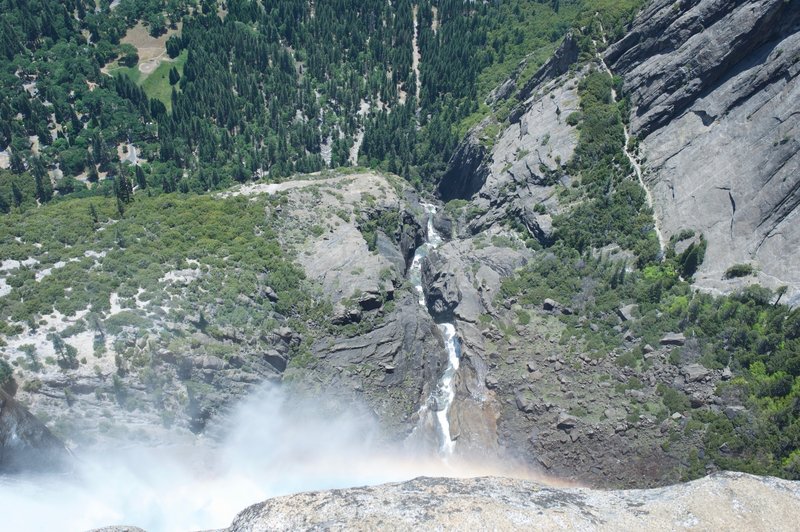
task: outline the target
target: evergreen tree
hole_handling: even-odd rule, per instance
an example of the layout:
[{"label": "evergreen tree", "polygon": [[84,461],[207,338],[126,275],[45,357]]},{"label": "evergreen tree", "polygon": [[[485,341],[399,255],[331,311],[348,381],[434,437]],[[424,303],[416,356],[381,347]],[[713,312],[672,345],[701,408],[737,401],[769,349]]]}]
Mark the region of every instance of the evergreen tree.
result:
[{"label": "evergreen tree", "polygon": [[53,190],[49,175],[46,170],[40,158],[36,156],[33,160],[31,171],[35,181],[35,194],[37,199],[42,203],[49,202],[52,198],[53,194]]}]

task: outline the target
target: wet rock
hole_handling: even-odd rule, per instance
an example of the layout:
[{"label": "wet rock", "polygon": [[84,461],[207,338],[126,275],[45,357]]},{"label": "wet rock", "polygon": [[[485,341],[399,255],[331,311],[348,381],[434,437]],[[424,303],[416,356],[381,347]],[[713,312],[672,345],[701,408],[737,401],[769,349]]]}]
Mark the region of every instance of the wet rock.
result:
[{"label": "wet rock", "polygon": [[64,443],[54,436],[47,427],[34,416],[24,407],[4,391],[0,390],[0,473],[16,473],[57,470],[67,465],[70,457]]},{"label": "wet rock", "polygon": [[[333,368],[358,368],[363,370],[358,383],[364,391],[361,395],[367,404],[376,411],[383,412],[384,421],[391,431],[407,432],[411,421],[409,412],[417,412],[422,402],[426,401],[437,384],[447,362],[447,356],[440,332],[425,310],[419,304],[415,295],[407,294],[397,300],[395,309],[385,316],[383,323],[366,333],[350,338],[321,338],[311,346],[312,355],[320,361],[319,374],[320,378],[327,378]],[[374,372],[367,371],[369,367],[382,369]],[[314,381],[314,374],[303,373]]]},{"label": "wet rock", "polygon": [[423,260],[422,267],[422,282],[428,308],[435,319],[447,319],[451,318],[455,309],[461,301],[461,292],[458,285],[456,275],[450,271],[442,270],[446,263],[445,257],[435,251]]}]

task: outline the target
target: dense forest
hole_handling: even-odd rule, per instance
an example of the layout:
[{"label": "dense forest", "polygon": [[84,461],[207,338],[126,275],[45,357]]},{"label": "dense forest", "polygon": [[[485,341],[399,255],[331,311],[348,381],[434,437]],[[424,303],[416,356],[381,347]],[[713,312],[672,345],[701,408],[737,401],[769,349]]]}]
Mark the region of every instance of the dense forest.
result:
[{"label": "dense forest", "polygon": [[[252,179],[279,180],[294,173],[358,164],[396,172],[422,188],[436,183],[465,128],[490,111],[483,101],[487,93],[514,68],[535,69],[555,47],[564,32],[601,10],[611,27],[620,28],[638,2],[608,3],[599,1],[467,3],[456,0],[400,2],[339,0],[313,3],[302,0],[258,1],[122,0],[112,5],[105,1],[3,0],[0,114],[0,149],[5,151],[8,169],[0,180],[0,211],[6,212],[67,195],[110,194],[125,187],[110,181],[127,181],[150,192],[201,192]],[[137,68],[138,50],[124,38],[139,23],[153,36],[166,36],[166,76],[145,78]],[[417,77],[414,57],[415,41],[419,52]],[[128,150],[135,150],[137,159],[128,158]]]}]

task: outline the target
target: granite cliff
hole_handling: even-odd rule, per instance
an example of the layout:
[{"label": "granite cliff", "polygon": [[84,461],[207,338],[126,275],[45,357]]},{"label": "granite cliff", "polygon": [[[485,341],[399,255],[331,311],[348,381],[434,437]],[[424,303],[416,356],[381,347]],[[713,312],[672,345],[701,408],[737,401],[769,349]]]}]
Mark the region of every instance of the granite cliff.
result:
[{"label": "granite cliff", "polygon": [[790,286],[790,303],[799,304],[800,276],[794,252],[800,247],[800,210],[800,143],[798,139],[800,84],[800,1],[775,0],[721,2],[656,0],[648,5],[634,22],[630,32],[605,52],[605,59],[612,71],[624,79],[624,92],[631,97],[631,133],[640,140],[639,152],[645,168],[645,181],[653,193],[655,213],[667,238],[689,228],[703,233],[708,241],[707,256],[696,279],[698,286],[723,292],[739,287],[742,281],[722,279],[727,269],[737,263],[753,264],[758,282],[769,287]]}]

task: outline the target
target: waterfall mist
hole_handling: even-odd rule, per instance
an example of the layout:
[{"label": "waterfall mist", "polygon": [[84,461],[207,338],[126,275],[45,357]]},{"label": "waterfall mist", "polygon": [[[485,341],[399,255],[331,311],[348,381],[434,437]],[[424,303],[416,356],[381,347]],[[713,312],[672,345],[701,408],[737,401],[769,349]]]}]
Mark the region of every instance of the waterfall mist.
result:
[{"label": "waterfall mist", "polygon": [[77,456],[74,471],[67,475],[49,475],[0,477],[0,512],[4,530],[81,530],[113,524],[137,525],[150,531],[191,530],[226,527],[237,513],[249,505],[273,496],[311,490],[365,485],[404,480],[420,476],[467,476],[493,473],[488,469],[475,469],[454,459],[443,463],[434,452],[413,451],[401,444],[392,445],[378,442],[379,429],[366,409],[350,404],[346,406],[320,397],[298,398],[287,394],[277,386],[265,386],[239,404],[219,431],[225,435],[218,441],[201,437],[189,443],[182,441],[156,447],[135,446],[88,451]]}]

